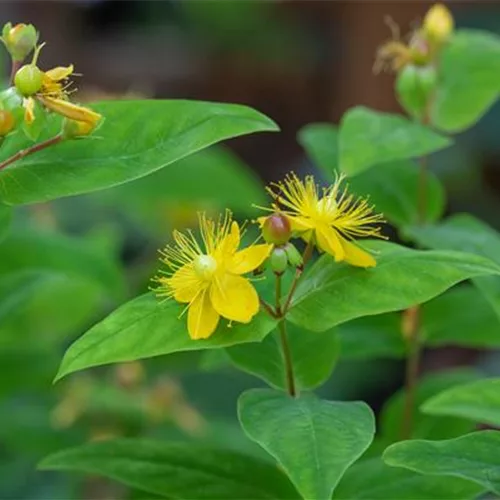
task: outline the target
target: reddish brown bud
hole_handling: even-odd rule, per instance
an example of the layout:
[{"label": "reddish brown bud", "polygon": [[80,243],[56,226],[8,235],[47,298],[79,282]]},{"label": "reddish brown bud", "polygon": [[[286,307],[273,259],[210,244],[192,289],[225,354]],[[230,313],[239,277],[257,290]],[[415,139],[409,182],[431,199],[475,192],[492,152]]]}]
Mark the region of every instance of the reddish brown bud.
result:
[{"label": "reddish brown bud", "polygon": [[283,213],[275,213],[268,217],[267,217],[262,227],[262,234],[266,242],[275,245],[282,245],[288,242],[291,236],[291,228],[289,219]]}]

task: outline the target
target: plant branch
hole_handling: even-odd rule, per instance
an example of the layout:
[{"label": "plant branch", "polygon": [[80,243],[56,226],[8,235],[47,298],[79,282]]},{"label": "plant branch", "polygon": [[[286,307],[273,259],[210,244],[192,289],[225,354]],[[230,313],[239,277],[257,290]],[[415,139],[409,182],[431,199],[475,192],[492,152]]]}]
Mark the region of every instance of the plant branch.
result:
[{"label": "plant branch", "polygon": [[259,301],[262,308],[272,317],[276,319],[279,317],[270,304],[267,303],[264,299],[260,298],[259,297]]},{"label": "plant branch", "polygon": [[283,315],[286,315],[287,311],[288,311],[300,278],[303,272],[304,267],[311,258],[314,246],[310,239],[304,251],[303,256],[303,263],[301,267],[297,269],[288,294],[285,303],[283,307]]},{"label": "plant branch", "polygon": [[0,163],[0,170],[1,170],[13,163],[27,156],[62,142],[64,138],[61,133],[45,141],[39,143],[30,147],[19,151],[15,154],[9,158]]}]

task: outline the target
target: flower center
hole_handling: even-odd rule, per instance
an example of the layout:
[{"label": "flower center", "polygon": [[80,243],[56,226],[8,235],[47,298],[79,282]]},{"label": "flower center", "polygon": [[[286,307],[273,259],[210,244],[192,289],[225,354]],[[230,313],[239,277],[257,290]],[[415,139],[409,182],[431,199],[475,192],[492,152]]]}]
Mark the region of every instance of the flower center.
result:
[{"label": "flower center", "polygon": [[217,263],[215,259],[211,256],[207,255],[198,255],[194,260],[193,264],[195,273],[200,279],[208,281],[213,277],[217,268]]},{"label": "flower center", "polygon": [[336,200],[330,196],[325,196],[318,200],[315,209],[315,213],[313,218],[323,222],[329,222],[335,215],[337,211],[338,207]]}]

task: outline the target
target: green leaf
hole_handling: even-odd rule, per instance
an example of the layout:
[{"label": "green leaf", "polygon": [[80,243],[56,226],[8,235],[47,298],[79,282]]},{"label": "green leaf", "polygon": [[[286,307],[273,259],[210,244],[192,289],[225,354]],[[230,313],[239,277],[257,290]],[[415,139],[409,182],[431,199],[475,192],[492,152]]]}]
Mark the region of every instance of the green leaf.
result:
[{"label": "green leaf", "polygon": [[359,359],[388,358],[403,358],[406,354],[406,345],[401,330],[401,315],[392,313],[390,314],[383,314],[372,317],[361,318],[341,324],[336,329],[340,342],[340,347],[341,359]]},{"label": "green leaf", "polygon": [[6,237],[10,226],[12,215],[12,209],[6,205],[0,204],[0,242]]},{"label": "green leaf", "polygon": [[10,274],[20,271],[48,272],[64,276],[68,279],[79,279],[96,283],[116,297],[122,297],[124,286],[120,268],[111,258],[96,250],[92,244],[82,239],[65,236],[61,234],[19,230],[11,232],[7,239],[0,243],[0,275]]},{"label": "green leaf", "polygon": [[350,467],[340,482],[334,494],[333,499],[344,500],[364,499],[369,500],[414,500],[419,499],[448,500],[471,499],[476,497],[483,489],[475,484],[462,479],[418,474],[404,469],[386,466],[379,457],[367,460],[363,460]]},{"label": "green leaf", "polygon": [[[439,249],[449,249],[467,252],[483,256],[500,265],[500,235],[491,227],[469,214],[457,214],[447,219],[440,224],[409,228],[404,232],[420,244],[427,247]],[[496,276],[488,276],[473,279],[474,283],[483,294],[500,318],[500,278]]]},{"label": "green leaf", "polygon": [[[419,211],[417,187],[418,183],[419,171],[416,165],[410,161],[397,161],[393,162],[378,164],[376,168],[367,170],[349,180],[349,191],[359,196],[368,197],[378,212],[382,212],[388,221],[399,226],[413,224],[418,221]],[[334,174],[337,170],[338,142],[338,132],[334,125],[316,123],[306,126],[298,134],[299,141],[317,166],[323,171],[328,181],[334,181]],[[426,201],[426,220],[435,221],[442,215],[445,205],[445,196],[443,187],[437,178],[432,172],[428,172],[428,185]]]},{"label": "green leaf", "polygon": [[[458,418],[445,418],[423,414],[420,407],[423,402],[444,390],[479,378],[479,373],[469,369],[457,369],[428,375],[418,382],[414,399],[413,410],[413,438],[443,438],[454,437],[473,430],[474,426],[466,420]],[[381,413],[379,428],[381,436],[388,442],[394,442],[400,440],[404,415],[405,397],[405,390],[400,390],[386,402]]]},{"label": "green leaf", "polygon": [[423,474],[458,477],[472,481],[495,493],[500,495],[500,456],[498,452],[500,445],[500,431],[482,431],[472,433],[453,439],[438,441],[415,440],[402,442],[394,444],[385,451],[383,458],[388,465],[396,467],[402,467]]},{"label": "green leaf", "polygon": [[492,33],[470,30],[460,30],[452,38],[444,49],[440,58],[439,75],[440,80],[431,110],[431,121],[437,127],[449,132],[458,132],[467,128],[476,123],[498,98],[500,90],[500,82],[498,76],[500,72],[500,37]]},{"label": "green leaf", "polygon": [[105,476],[130,486],[155,494],[171,498],[226,499],[244,498],[267,499],[297,498],[297,494],[282,472],[268,463],[231,451],[200,446],[194,443],[168,443],[129,439],[92,443],[76,448],[62,451],[45,458],[38,467],[43,470],[69,470]]},{"label": "green leaf", "polygon": [[[0,172],[1,197],[4,203],[15,205],[33,203],[103,189],[130,181],[147,175],[208,146],[226,139],[256,132],[277,130],[276,124],[260,113],[250,108],[238,105],[178,100],[165,101],[152,100],[148,101],[115,101],[96,104],[93,108],[105,117],[104,123],[91,138],[66,142],[24,158]],[[20,133],[8,138],[2,149],[1,158],[6,159],[26,145]],[[46,138],[57,132],[59,124],[55,123],[40,139]]]},{"label": "green leaf", "polygon": [[[369,197],[377,212],[382,212],[388,221],[397,226],[404,226],[414,224],[419,220],[418,184],[419,172],[418,168],[413,162],[407,161],[381,164],[353,178],[349,182],[350,191],[361,197]],[[432,172],[427,172],[426,219],[431,222],[437,220],[442,216],[445,206],[445,195],[443,187],[437,178]]]},{"label": "green leaf", "polygon": [[481,257],[465,253],[434,251],[419,251],[406,248],[392,243],[370,241],[363,245],[377,252],[377,267],[366,269],[357,268],[343,263],[337,263],[328,255],[321,257],[299,283],[289,315],[290,321],[313,331],[324,331],[336,325],[358,317],[400,310],[426,301],[442,293],[456,283],[478,275],[498,274],[499,266]]},{"label": "green leaf", "polygon": [[328,179],[333,179],[333,174],[336,170],[338,166],[338,130],[336,126],[328,123],[312,123],[302,128],[298,133],[298,141],[306,151],[315,164],[328,176]]},{"label": "green leaf", "polygon": [[359,402],[334,402],[324,401],[309,393],[293,398],[283,393],[271,390],[249,390],[241,396],[238,403],[238,413],[241,425],[248,436],[259,444],[276,459],[304,498],[313,498],[322,499],[331,498],[332,492],[347,468],[362,455],[373,439],[375,428],[373,413],[366,404]]},{"label": "green leaf", "polygon": [[[318,387],[328,379],[336,363],[339,353],[339,347],[336,332],[332,330],[327,332],[319,333],[309,332],[291,325],[287,325],[289,346],[291,351],[296,385],[300,389],[312,389]],[[237,367],[262,379],[270,385],[279,389],[286,389],[285,368],[279,335],[276,331],[273,335],[268,335],[262,342],[235,346],[226,349],[232,361]]]},{"label": "green leaf", "polygon": [[402,116],[383,113],[363,107],[356,107],[349,110],[342,118],[339,134],[339,169],[351,177],[377,164],[418,157],[443,149],[451,144],[451,140],[434,132],[428,128],[409,120]]},{"label": "green leaf", "polygon": [[188,336],[186,318],[179,318],[185,306],[172,300],[161,302],[151,293],[147,293],[121,306],[79,338],[66,351],[56,378],[57,380],[70,373],[94,366],[141,359],[183,351],[207,349],[225,347],[240,343],[260,341],[275,327],[277,322],[261,311],[249,324],[236,323],[231,327],[222,323],[209,339],[193,340]]},{"label": "green leaf", "polygon": [[491,348],[500,347],[499,323],[496,315],[481,293],[473,286],[461,285],[450,290],[440,296],[425,304],[422,309],[422,336],[426,345],[433,346],[454,345],[479,348]]},{"label": "green leaf", "polygon": [[454,386],[428,399],[421,407],[422,412],[432,415],[454,416],[469,419],[478,423],[488,424],[496,426],[500,426],[500,378],[493,378],[480,380],[461,385]]}]

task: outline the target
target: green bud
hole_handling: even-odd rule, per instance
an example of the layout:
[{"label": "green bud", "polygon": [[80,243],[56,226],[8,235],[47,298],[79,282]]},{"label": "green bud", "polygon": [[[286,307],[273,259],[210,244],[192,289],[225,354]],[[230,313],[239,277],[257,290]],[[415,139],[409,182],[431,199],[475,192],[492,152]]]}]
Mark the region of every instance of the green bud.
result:
[{"label": "green bud", "polygon": [[280,275],[284,273],[288,265],[288,257],[286,251],[281,247],[277,247],[273,249],[270,258],[270,265],[272,270],[275,274]]},{"label": "green bud", "polygon": [[416,118],[421,119],[425,116],[428,103],[430,98],[436,87],[437,79],[436,69],[432,66],[424,66],[408,65],[402,69],[398,75],[396,82],[396,91],[399,102],[408,113]]},{"label": "green bud", "polygon": [[266,243],[277,245],[282,245],[288,242],[291,236],[291,229],[289,220],[283,213],[274,213],[266,218],[262,228],[262,234]]},{"label": "green bud", "polygon": [[36,94],[42,88],[43,73],[35,64],[28,64],[20,68],[17,72],[14,79],[14,83],[19,92],[26,97]]},{"label": "green bud", "polygon": [[296,268],[299,268],[303,266],[303,259],[301,254],[300,253],[292,243],[287,243],[284,247],[287,256],[288,262],[290,265]]},{"label": "green bud", "polygon": [[13,115],[16,122],[22,122],[24,114],[23,102],[23,98],[20,94],[15,87],[11,87],[1,92],[0,93],[0,109],[10,111]]},{"label": "green bud", "polygon": [[38,33],[33,25],[17,24],[13,28],[11,22],[4,25],[2,32],[2,40],[13,60],[17,62],[22,62],[35,47],[38,39]]}]

